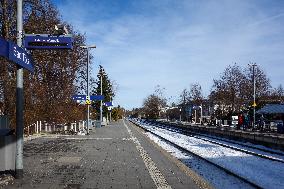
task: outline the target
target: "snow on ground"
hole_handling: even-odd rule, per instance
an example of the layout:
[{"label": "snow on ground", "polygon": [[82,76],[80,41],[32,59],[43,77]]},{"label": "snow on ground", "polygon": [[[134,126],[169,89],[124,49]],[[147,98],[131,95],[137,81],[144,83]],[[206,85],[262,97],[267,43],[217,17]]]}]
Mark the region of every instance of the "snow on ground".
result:
[{"label": "snow on ground", "polygon": [[146,133],[147,136],[156,143],[171,154],[193,170],[209,182],[214,188],[219,189],[250,189],[254,188],[250,185],[234,177],[219,169],[214,166],[207,163],[203,160],[196,158],[185,153],[176,148],[150,133]]},{"label": "snow on ground", "polygon": [[192,152],[201,156],[225,168],[230,170],[235,173],[243,177],[247,178],[251,181],[264,188],[274,189],[284,188],[284,176],[283,172],[284,168],[284,164],[282,163],[269,160],[257,157],[252,155],[237,151],[208,142],[195,138],[191,137],[178,133],[148,125],[142,125],[156,134],[161,136]]},{"label": "snow on ground", "polygon": [[243,144],[248,146],[249,147],[242,146],[241,143],[235,144],[230,143],[227,139],[227,141],[218,140],[217,138],[213,139],[204,137],[198,137],[200,138],[213,141],[216,142],[231,146],[241,149],[254,152],[255,153],[263,155],[276,159],[283,160],[284,162],[284,155],[273,154],[269,152],[266,152],[258,149],[270,150],[270,151],[278,153],[284,154],[282,151],[278,150],[269,149],[263,146],[257,145],[259,146],[254,145],[259,149],[250,148],[251,147],[253,147],[253,144],[247,143],[243,143]]},{"label": "snow on ground", "polygon": [[[208,139],[207,137],[209,137],[209,139],[218,142],[220,142],[226,144],[231,145],[242,148],[248,150],[252,150],[257,153],[259,153],[265,155],[271,156],[272,154],[268,152],[260,151],[262,150],[266,150],[277,153],[282,154],[282,155],[273,154],[273,158],[274,157],[281,159],[284,159],[284,152],[280,150],[272,149],[261,145],[253,144],[249,142],[244,142],[236,141],[228,139],[221,138],[216,136],[212,136],[205,134],[201,134],[203,135],[199,137],[202,138]],[[246,148],[241,145],[245,145],[248,147]],[[254,148],[258,148],[260,150],[254,149]],[[236,144],[234,144],[230,143],[232,142]],[[253,148],[249,148],[251,147],[255,147]]]}]

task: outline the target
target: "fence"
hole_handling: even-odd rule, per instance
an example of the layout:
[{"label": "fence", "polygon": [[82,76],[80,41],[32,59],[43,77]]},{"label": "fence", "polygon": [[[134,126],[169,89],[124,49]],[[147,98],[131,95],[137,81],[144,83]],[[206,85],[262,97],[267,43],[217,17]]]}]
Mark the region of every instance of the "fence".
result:
[{"label": "fence", "polygon": [[35,123],[25,127],[24,131],[26,135],[38,134],[43,133],[62,133],[73,132],[77,132],[81,129],[85,128],[86,126],[86,121],[80,121],[72,123],[67,124],[63,124],[49,123],[42,121],[36,121]]}]

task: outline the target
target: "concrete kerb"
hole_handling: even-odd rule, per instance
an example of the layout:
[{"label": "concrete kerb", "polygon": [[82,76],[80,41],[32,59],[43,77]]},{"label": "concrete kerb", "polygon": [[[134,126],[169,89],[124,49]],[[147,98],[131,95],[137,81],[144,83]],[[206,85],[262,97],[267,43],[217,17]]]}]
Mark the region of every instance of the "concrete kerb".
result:
[{"label": "concrete kerb", "polygon": [[64,137],[73,136],[71,135],[67,135],[57,134],[41,133],[42,134],[37,134],[26,136],[24,136],[24,141],[29,141],[39,138],[43,137],[44,139],[44,137],[53,138]]}]

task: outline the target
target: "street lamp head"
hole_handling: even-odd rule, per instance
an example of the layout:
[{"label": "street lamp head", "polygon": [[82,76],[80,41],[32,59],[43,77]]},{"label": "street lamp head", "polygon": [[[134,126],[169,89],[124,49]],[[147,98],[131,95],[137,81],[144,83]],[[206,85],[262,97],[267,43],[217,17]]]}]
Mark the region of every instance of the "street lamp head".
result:
[{"label": "street lamp head", "polygon": [[89,46],[87,47],[89,48],[96,48],[96,45],[91,45]]},{"label": "street lamp head", "polygon": [[86,46],[87,45],[83,45],[79,46],[79,47],[87,49],[90,48],[96,48],[96,45],[92,45]]},{"label": "street lamp head", "polygon": [[65,25],[61,24],[57,24],[56,26],[55,24],[56,35],[65,35],[69,34],[69,33]]}]

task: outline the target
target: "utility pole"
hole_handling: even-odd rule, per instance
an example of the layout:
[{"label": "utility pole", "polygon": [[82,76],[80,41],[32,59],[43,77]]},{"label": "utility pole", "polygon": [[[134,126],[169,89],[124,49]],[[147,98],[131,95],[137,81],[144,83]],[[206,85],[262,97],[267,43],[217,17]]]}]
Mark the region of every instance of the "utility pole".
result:
[{"label": "utility pole", "polygon": [[203,110],[202,105],[201,103],[200,109],[201,113],[200,114],[201,116],[200,121],[200,125],[202,125],[203,119]]},{"label": "utility pole", "polygon": [[[111,117],[112,113],[112,108],[110,111],[110,123],[112,119]],[[112,97],[110,95],[110,102],[112,102]],[[111,107],[112,107],[112,106],[111,105]]]},{"label": "utility pole", "polygon": [[[91,100],[89,98],[89,70],[90,54],[89,56],[90,52],[91,47],[92,48],[96,48],[96,45],[91,45],[93,46],[81,46],[79,47],[87,49],[87,100]],[[87,104],[87,134],[89,134],[89,120],[90,110],[90,106],[91,105]]]},{"label": "utility pole", "polygon": [[256,87],[255,76],[255,68],[257,65],[255,63],[252,65],[253,69],[253,94],[254,92],[253,97],[253,129],[255,129],[255,113],[256,101],[255,103],[256,93],[255,95],[256,91]]},{"label": "utility pole", "polygon": [[[101,71],[100,76],[100,95],[104,94],[102,92],[102,80],[103,72],[102,74],[103,70],[101,65],[100,67],[101,68],[100,71]],[[102,115],[102,99],[100,102],[100,124],[102,125],[103,118]]]},{"label": "utility pole", "polygon": [[[89,58],[90,60],[89,55],[89,48],[87,48],[87,94],[88,98],[89,98]],[[89,120],[90,110],[90,106],[91,105],[87,104],[87,135],[89,135]],[[91,99],[89,99],[87,99],[89,100]]]},{"label": "utility pole", "polygon": [[[19,66],[17,66],[16,87],[17,85],[16,94],[16,161],[15,159],[16,178],[20,179],[23,178],[23,127],[24,129],[23,121],[24,123],[23,114],[23,109],[24,101],[23,92],[24,94],[23,87],[23,68]],[[23,28],[23,22],[22,9],[23,5],[22,0],[17,0],[17,45],[22,48]]]},{"label": "utility pole", "polygon": [[180,115],[179,120],[181,123],[181,110],[183,109],[179,108]]}]

